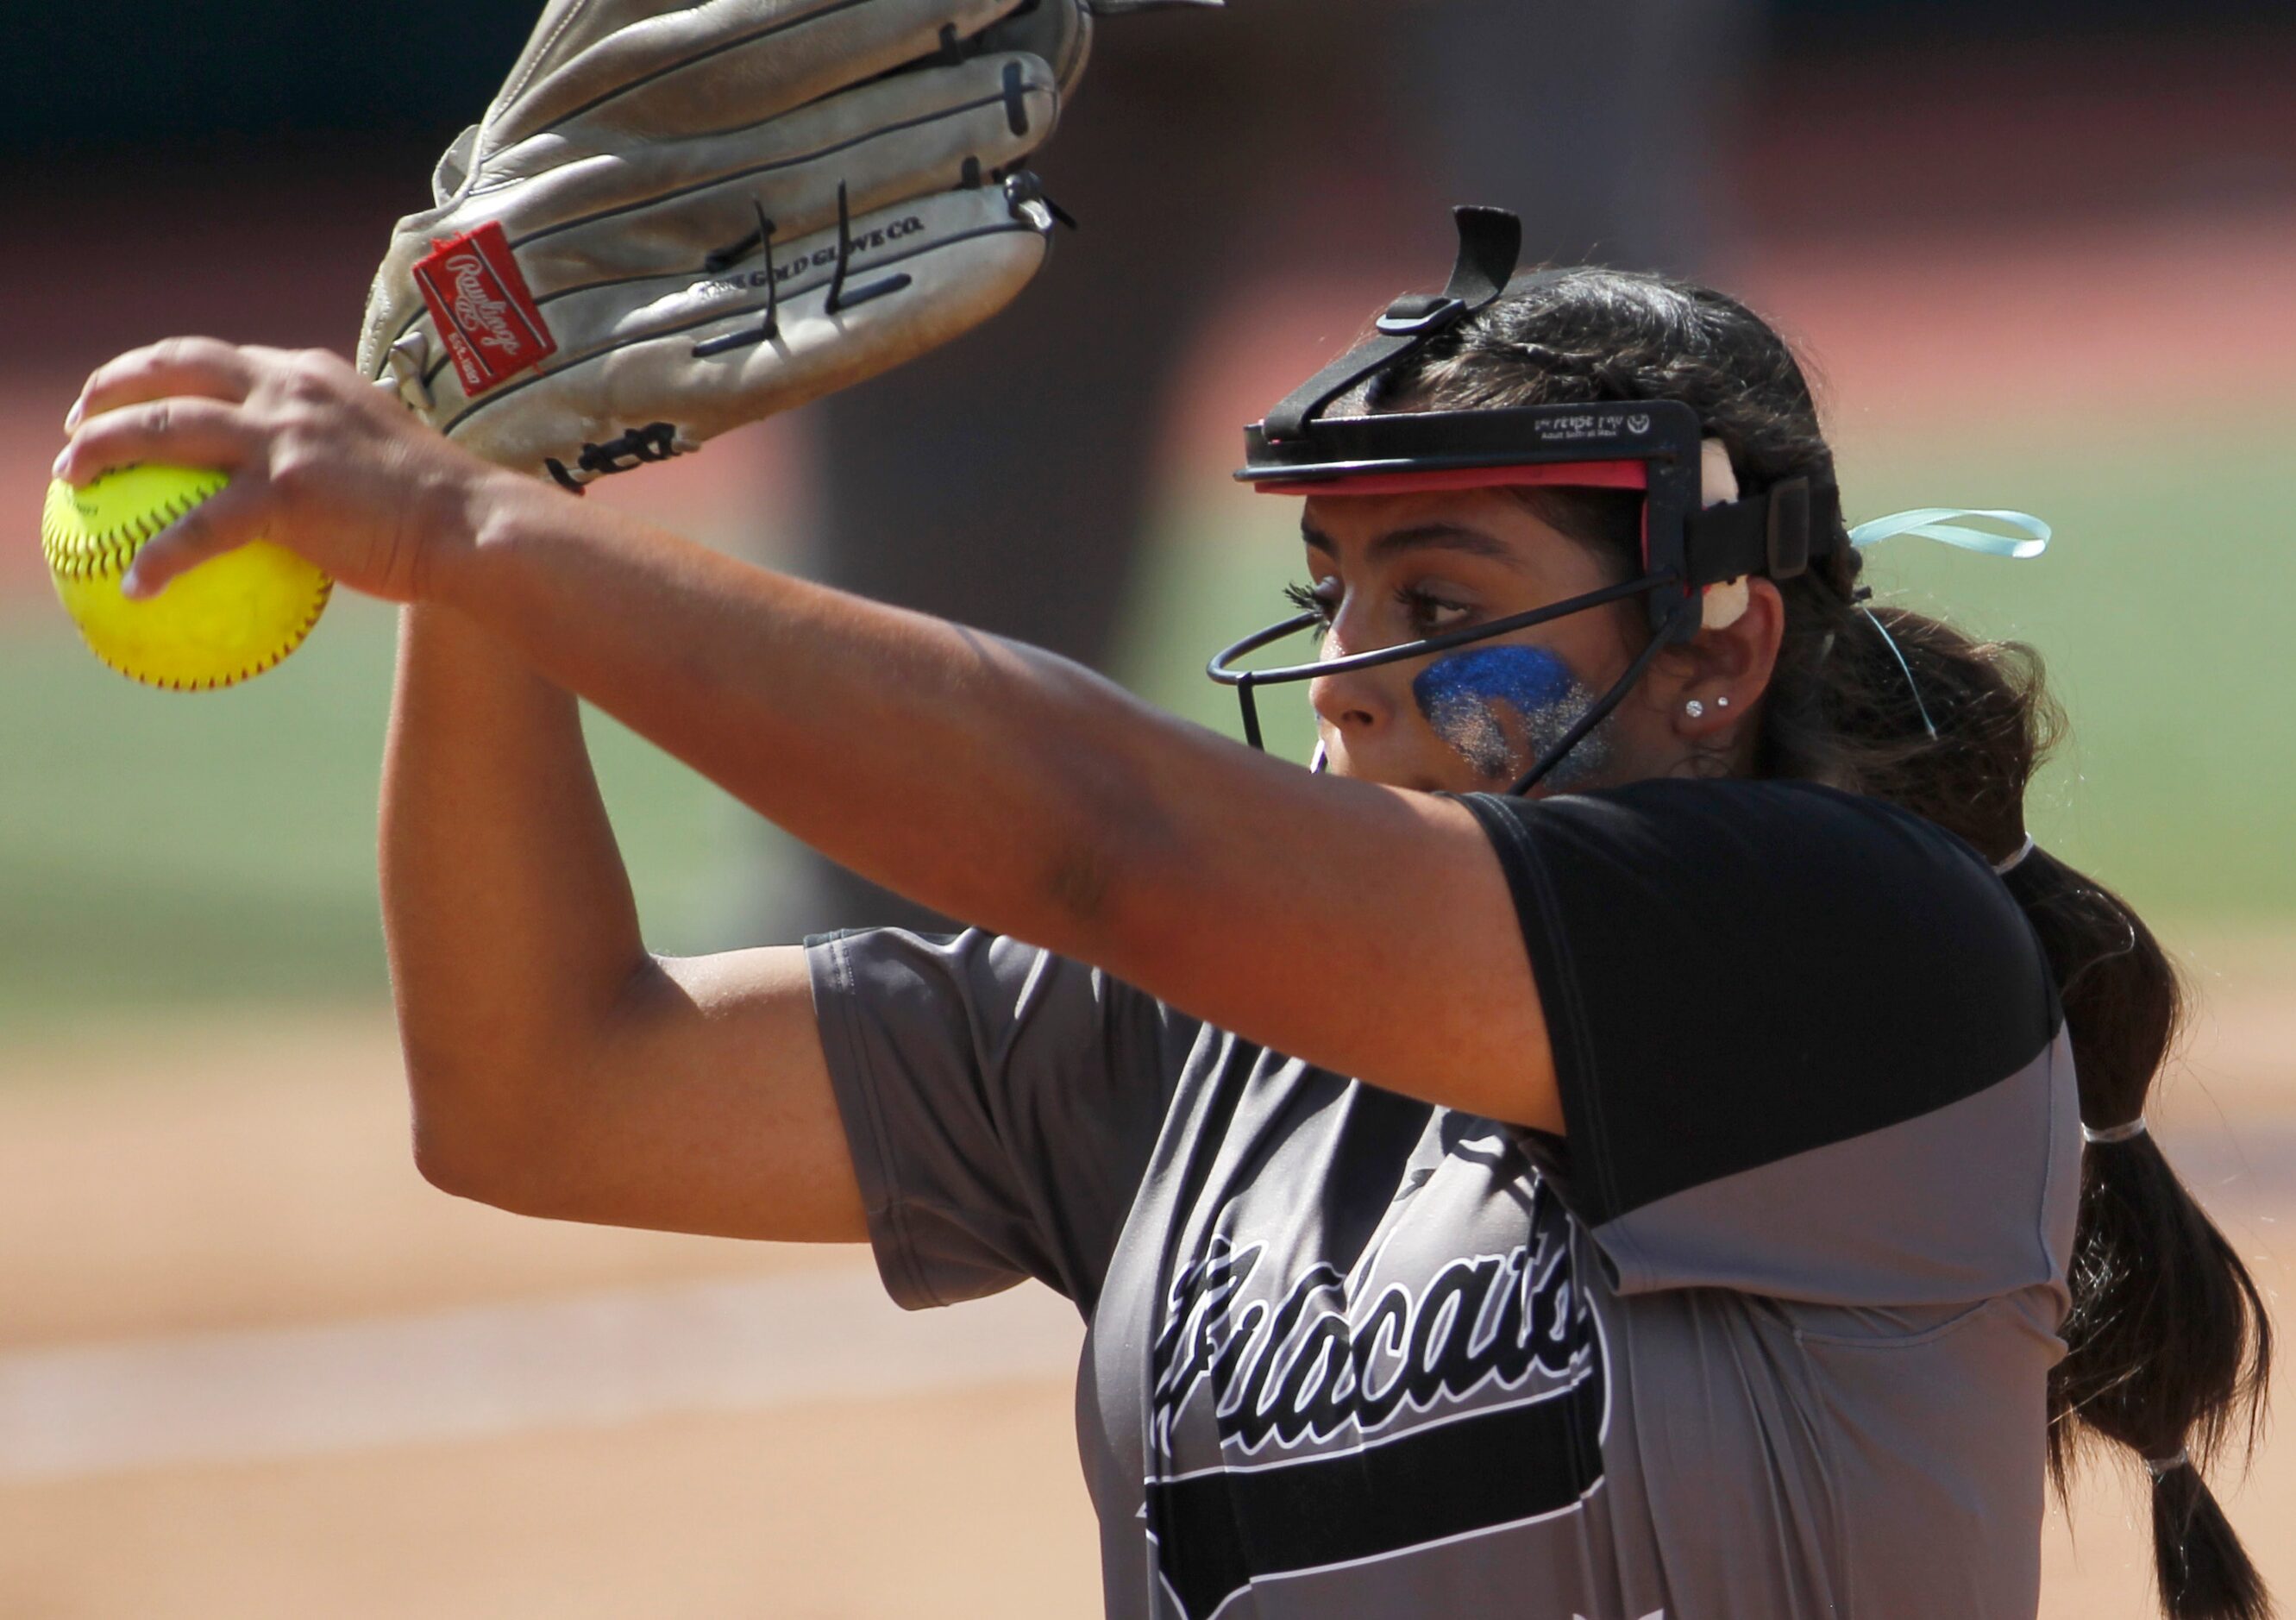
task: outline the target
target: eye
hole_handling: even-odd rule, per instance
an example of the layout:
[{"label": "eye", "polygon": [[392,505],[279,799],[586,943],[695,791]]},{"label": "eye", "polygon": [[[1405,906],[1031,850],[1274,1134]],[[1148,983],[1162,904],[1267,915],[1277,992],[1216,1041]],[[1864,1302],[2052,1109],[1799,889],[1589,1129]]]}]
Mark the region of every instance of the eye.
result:
[{"label": "eye", "polygon": [[1339,583],[1335,577],[1309,585],[1297,582],[1285,586],[1283,593],[1285,600],[1300,611],[1316,613],[1327,625],[1332,621],[1338,609]]},{"label": "eye", "polygon": [[1472,615],[1474,610],[1464,604],[1452,602],[1414,584],[1398,588],[1395,598],[1406,613],[1415,635],[1424,637],[1463,627]]}]

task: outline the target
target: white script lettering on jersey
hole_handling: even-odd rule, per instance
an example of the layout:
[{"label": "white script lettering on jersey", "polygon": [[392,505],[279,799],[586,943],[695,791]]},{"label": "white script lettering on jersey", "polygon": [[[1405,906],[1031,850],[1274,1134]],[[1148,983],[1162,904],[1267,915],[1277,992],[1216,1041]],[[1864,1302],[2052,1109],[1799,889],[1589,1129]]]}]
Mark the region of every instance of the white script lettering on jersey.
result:
[{"label": "white script lettering on jersey", "polygon": [[1160,1338],[1152,1421],[1155,1445],[1168,1455],[1175,1419],[1201,1383],[1214,1380],[1221,1437],[1251,1457],[1273,1442],[1287,1450],[1378,1433],[1400,1416],[1465,1402],[1487,1386],[1514,1392],[1539,1374],[1542,1397],[1580,1383],[1595,1348],[1587,1314],[1576,1297],[1564,1247],[1540,1238],[1507,1254],[1454,1260],[1416,1291],[1403,1282],[1390,1283],[1365,1307],[1337,1270],[1319,1261],[1293,1279],[1280,1299],[1257,1298],[1234,1308],[1266,1253],[1262,1244],[1234,1251],[1222,1234],[1174,1279],[1171,1311]]},{"label": "white script lettering on jersey", "polygon": [[1573,1273],[1569,1221],[1550,1188],[1525,1164],[1513,1165],[1505,1223],[1522,1241],[1480,1254],[1432,1251],[1408,1219],[1390,1221],[1343,1272],[1332,1261],[1280,1239],[1234,1242],[1247,1221],[1224,1209],[1205,1224],[1210,1236],[1174,1269],[1153,1354],[1145,1513],[1165,1594],[1185,1620],[1211,1620],[1251,1585],[1378,1563],[1573,1512],[1600,1484],[1608,1386],[1600,1326]]}]

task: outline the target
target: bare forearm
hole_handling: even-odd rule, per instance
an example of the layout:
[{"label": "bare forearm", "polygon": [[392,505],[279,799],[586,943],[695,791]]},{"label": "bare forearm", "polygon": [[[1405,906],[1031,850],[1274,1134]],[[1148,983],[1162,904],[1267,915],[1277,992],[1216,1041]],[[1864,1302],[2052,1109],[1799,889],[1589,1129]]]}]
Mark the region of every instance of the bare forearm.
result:
[{"label": "bare forearm", "polygon": [[535,1075],[572,1071],[570,1059],[644,958],[628,883],[591,770],[574,698],[537,675],[514,653],[450,608],[421,605],[405,610],[392,720],[385,762],[381,856],[385,926],[419,1134],[428,1151],[508,1130],[528,1110]]},{"label": "bare forearm", "polygon": [[[1086,959],[1240,1037],[1436,1103],[1554,1128],[1560,1122],[1546,1028],[1504,872],[1469,810],[1409,788],[1314,777],[1156,713],[1062,661],[746,567],[489,465],[414,420],[339,359],[181,338],[101,366],[82,391],[56,474],[75,483],[138,461],[231,467],[233,482],[142,547],[131,575],[139,596],[258,536],[294,549],[352,590],[455,612],[560,688],[584,695],[831,856],[951,913]],[[780,956],[718,983],[649,973],[566,698],[417,641],[401,700],[385,835],[392,949],[407,1002],[411,1055],[501,1052],[527,1074],[545,1073],[562,1019],[581,1049],[586,1008],[618,1006],[592,1070],[642,1074],[658,1111],[692,1127],[659,1157],[664,1179],[714,1155],[734,1199],[774,1183],[783,1163],[726,1122],[752,1117],[760,1083],[810,1097],[801,1158],[842,1148],[818,1033],[792,1013],[808,990],[801,961]],[[827,1210],[807,1215],[811,1228],[850,1232],[857,1204],[849,1165]],[[627,1139],[596,1135],[580,1157],[623,1173]],[[725,1071],[761,1040],[777,1048],[771,1064]],[[628,1198],[584,1204],[632,1219]]]},{"label": "bare forearm", "polygon": [[819,850],[897,890],[960,917],[1065,950],[1086,950],[1093,921],[1124,874],[1116,864],[1157,836],[1160,805],[1185,796],[1169,773],[1191,767],[1190,731],[1072,664],[963,628],[853,598],[725,559],[607,509],[546,496],[498,516],[445,593],[536,663]]},{"label": "bare forearm", "polygon": [[[728,560],[611,510],[523,488],[499,495],[443,560],[429,590],[517,647],[538,667],[834,859],[951,916],[1092,964],[1201,1019],[1265,1046],[1428,1098],[1546,1125],[1554,1109],[1523,1110],[1525,1052],[1546,1050],[1520,945],[1440,955],[1430,935],[1464,925],[1474,940],[1515,941],[1512,900],[1472,815],[1430,794],[1313,775],[1154,711],[1065,660]],[[1383,987],[1417,976],[1439,990],[1428,1022],[1397,1021]],[[1333,945],[1346,949],[1340,981],[1356,988],[1334,993]]]}]

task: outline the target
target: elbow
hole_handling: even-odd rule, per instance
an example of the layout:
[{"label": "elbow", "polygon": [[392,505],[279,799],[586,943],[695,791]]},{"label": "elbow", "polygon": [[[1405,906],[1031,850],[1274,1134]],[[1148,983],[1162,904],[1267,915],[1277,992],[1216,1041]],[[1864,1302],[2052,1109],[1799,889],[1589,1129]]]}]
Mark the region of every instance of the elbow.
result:
[{"label": "elbow", "polygon": [[470,1131],[442,1121],[418,1106],[414,1118],[412,1136],[413,1156],[416,1171],[431,1188],[457,1197],[507,1209],[512,1200],[503,1155]]},{"label": "elbow", "polygon": [[521,1214],[546,1214],[540,1155],[535,1151],[533,1134],[513,1122],[475,1118],[427,1098],[422,1079],[410,1072],[410,1089],[414,1100],[411,1141],[414,1167],[428,1185],[451,1196]]},{"label": "elbow", "polygon": [[411,1138],[415,1170],[430,1187],[451,1196],[482,1203],[495,1203],[492,1194],[500,1177],[488,1157],[475,1152],[462,1133],[443,1127],[417,1109]]},{"label": "elbow", "polygon": [[[598,1056],[588,1028],[570,1017],[560,1024],[576,1033],[546,1042],[531,1035],[438,1039],[401,1018],[401,1049],[411,1107],[411,1147],[415,1168],[429,1185],[452,1196],[522,1215],[548,1219],[587,1220],[586,1199],[595,1192],[597,1156],[585,1158],[586,1136],[594,1136],[595,1110],[584,1105],[592,1094],[583,1082]],[[649,956],[629,983],[660,968]]]}]

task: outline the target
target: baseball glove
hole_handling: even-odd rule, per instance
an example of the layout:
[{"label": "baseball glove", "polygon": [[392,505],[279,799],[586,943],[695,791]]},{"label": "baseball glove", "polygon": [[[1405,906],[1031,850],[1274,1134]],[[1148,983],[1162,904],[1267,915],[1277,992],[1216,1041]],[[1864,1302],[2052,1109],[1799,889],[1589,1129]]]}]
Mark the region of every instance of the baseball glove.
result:
[{"label": "baseball glove", "polygon": [[[553,0],[484,119],[453,142],[432,177],[436,207],[401,219],[371,291],[357,353],[359,368],[459,442],[497,463],[552,476],[566,487],[698,448],[708,438],[885,371],[983,322],[1013,298],[1043,264],[1056,212],[1021,164],[1049,135],[1091,49],[1093,11],[1086,0]],[[1218,0],[1096,0],[1103,12]]]}]

